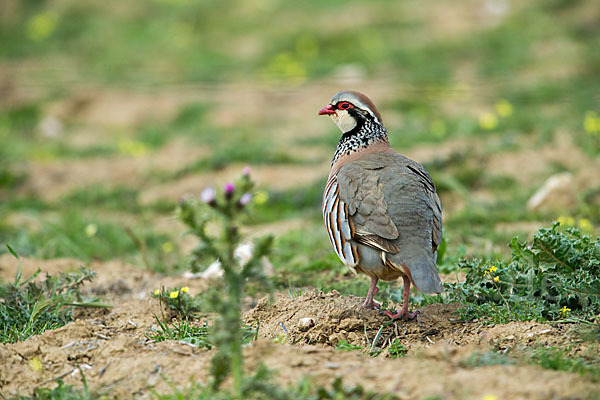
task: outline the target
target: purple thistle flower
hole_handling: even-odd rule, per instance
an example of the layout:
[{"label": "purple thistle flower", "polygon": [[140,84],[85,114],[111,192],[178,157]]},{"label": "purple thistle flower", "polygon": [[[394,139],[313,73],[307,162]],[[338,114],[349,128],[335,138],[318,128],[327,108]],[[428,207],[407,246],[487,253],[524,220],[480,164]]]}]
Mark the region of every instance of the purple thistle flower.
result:
[{"label": "purple thistle flower", "polygon": [[251,170],[250,166],[246,166],[243,170],[242,172],[243,176],[247,176],[246,177],[250,175],[251,174]]},{"label": "purple thistle flower", "polygon": [[239,201],[239,203],[241,206],[245,206],[251,201],[252,197],[252,196],[250,193],[246,192],[241,197]]},{"label": "purple thistle flower", "polygon": [[201,201],[207,204],[212,205],[215,203],[216,191],[211,187],[207,187],[207,188],[203,190],[200,197],[201,197]]},{"label": "purple thistle flower", "polygon": [[235,187],[233,183],[228,182],[228,183],[225,184],[224,193],[225,191],[225,197],[230,200],[233,195],[235,190]]}]

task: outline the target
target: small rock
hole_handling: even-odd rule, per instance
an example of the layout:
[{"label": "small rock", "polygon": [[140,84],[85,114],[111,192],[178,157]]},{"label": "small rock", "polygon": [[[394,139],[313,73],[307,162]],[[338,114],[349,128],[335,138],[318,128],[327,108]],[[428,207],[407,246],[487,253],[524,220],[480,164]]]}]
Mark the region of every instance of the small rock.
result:
[{"label": "small rock", "polygon": [[309,330],[311,327],[315,326],[315,320],[312,318],[309,317],[305,318],[301,318],[298,323],[298,329],[303,332]]},{"label": "small rock", "polygon": [[209,266],[206,270],[201,273],[200,277],[206,279],[213,279],[222,277],[224,273],[221,264],[219,260],[218,260],[216,261],[215,261],[211,264]]},{"label": "small rock", "polygon": [[547,179],[543,186],[527,201],[527,208],[529,211],[550,210],[561,210],[570,209],[578,204],[573,180],[573,176],[569,173],[561,173],[554,175]]},{"label": "small rock", "polygon": [[39,124],[38,128],[45,137],[52,138],[56,138],[60,136],[63,131],[63,125],[61,121],[57,118],[51,115],[44,118]]}]

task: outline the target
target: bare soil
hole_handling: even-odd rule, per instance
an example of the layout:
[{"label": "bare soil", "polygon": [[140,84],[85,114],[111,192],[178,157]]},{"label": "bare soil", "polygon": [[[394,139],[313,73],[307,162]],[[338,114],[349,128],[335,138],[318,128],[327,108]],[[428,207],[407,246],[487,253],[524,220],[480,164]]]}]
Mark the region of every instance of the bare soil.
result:
[{"label": "bare soil", "polygon": [[[376,310],[366,311],[360,308],[361,298],[311,290],[295,298],[279,295],[270,302],[266,297],[244,315],[246,323],[260,324],[258,340],[245,348],[247,370],[253,371],[261,361],[276,372],[276,380],[284,385],[294,385],[303,377],[309,377],[319,384],[327,385],[336,377],[343,377],[346,384],[360,384],[370,390],[395,393],[402,399],[421,399],[427,396],[439,396],[445,399],[479,399],[491,393],[501,399],[591,399],[600,397],[600,384],[591,382],[585,376],[541,369],[537,366],[521,364],[470,368],[464,362],[475,351],[501,350],[537,344],[569,346],[576,352],[591,351],[571,335],[568,326],[553,326],[532,322],[490,326],[461,322],[455,314],[458,305],[435,304],[424,307],[415,321],[396,322],[383,329],[375,348],[384,350],[378,357],[370,357],[366,352],[334,350],[341,340],[364,347],[371,346],[378,330],[389,321]],[[171,384],[180,387],[209,380],[208,365],[213,352],[176,341],[156,343],[146,337],[151,328],[157,328],[154,315],[161,315],[160,304],[149,295],[157,287],[189,286],[191,294],[201,293],[207,287],[208,281],[161,276],[118,261],[90,265],[99,275],[85,290],[103,297],[115,306],[111,309],[79,312],[75,321],[54,331],[49,331],[19,343],[0,345],[0,397],[31,394],[38,386],[53,387],[57,378],[77,386],[81,386],[80,365],[91,388],[114,398],[153,398],[152,390],[164,394],[172,391]],[[48,260],[23,259],[24,277],[38,269],[53,273],[78,267],[79,261],[70,259]],[[16,262],[10,255],[0,256],[0,276],[7,281],[15,276]],[[396,337],[409,350],[406,357],[393,359],[384,351]],[[302,331],[297,324],[300,318],[313,318],[316,325]],[[285,334],[283,327],[287,330],[287,344],[275,344],[273,339]],[[42,362],[41,372],[32,368],[32,360]]]}]

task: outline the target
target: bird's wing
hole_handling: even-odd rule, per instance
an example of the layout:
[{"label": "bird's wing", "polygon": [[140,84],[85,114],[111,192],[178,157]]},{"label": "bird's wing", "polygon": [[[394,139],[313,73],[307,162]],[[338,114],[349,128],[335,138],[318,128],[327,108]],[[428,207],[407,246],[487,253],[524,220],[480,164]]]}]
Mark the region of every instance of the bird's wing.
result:
[{"label": "bird's wing", "polygon": [[352,238],[357,242],[390,253],[396,253],[400,250],[393,242],[399,235],[397,227],[388,214],[388,209],[379,180],[380,167],[366,168],[358,164],[347,164],[338,171],[337,178],[340,201],[348,205],[349,222],[353,233]]},{"label": "bird's wing", "polygon": [[435,253],[442,240],[442,211],[440,199],[436,192],[436,189],[433,180],[421,165],[417,163],[408,163],[407,168],[415,174],[420,182],[426,190],[426,195],[428,196],[429,200],[428,204],[430,205],[432,212],[432,251]]}]

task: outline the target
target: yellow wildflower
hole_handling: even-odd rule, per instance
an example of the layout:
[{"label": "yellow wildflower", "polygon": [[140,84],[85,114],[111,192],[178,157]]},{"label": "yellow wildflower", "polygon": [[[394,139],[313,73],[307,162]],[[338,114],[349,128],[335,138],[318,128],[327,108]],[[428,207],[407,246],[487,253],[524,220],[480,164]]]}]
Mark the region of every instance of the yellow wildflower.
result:
[{"label": "yellow wildflower", "polygon": [[95,236],[96,235],[98,230],[98,226],[96,224],[92,223],[90,224],[88,224],[85,228],[85,232],[86,236],[90,237],[90,238]]},{"label": "yellow wildflower", "polygon": [[513,114],[513,107],[511,103],[506,100],[503,99],[496,103],[495,108],[499,116],[503,117],[507,117]]},{"label": "yellow wildflower", "polygon": [[38,357],[33,357],[35,358],[30,359],[28,363],[31,369],[35,372],[41,372],[43,368],[43,364],[42,360]]},{"label": "yellow wildflower", "polygon": [[51,35],[55,30],[57,26],[59,17],[55,12],[51,11],[47,11],[34,15],[27,23],[27,35],[31,41],[39,42],[45,39]]},{"label": "yellow wildflower", "polygon": [[584,125],[584,129],[588,134],[593,135],[600,133],[600,117],[597,116],[596,112],[592,111],[585,112],[583,127]]},{"label": "yellow wildflower", "polygon": [[498,120],[497,116],[493,113],[489,112],[485,112],[479,116],[479,126],[485,130],[492,130],[496,128],[498,124]]},{"label": "yellow wildflower", "polygon": [[265,191],[258,191],[254,197],[254,202],[259,205],[262,204],[266,203],[269,197],[267,192]]},{"label": "yellow wildflower", "polygon": [[499,280],[499,277],[495,276],[497,277],[495,277],[492,279],[496,282],[499,282],[500,278]]},{"label": "yellow wildflower", "polygon": [[173,251],[174,247],[172,243],[170,242],[164,242],[162,246],[162,251],[165,253],[169,253]]},{"label": "yellow wildflower", "polygon": [[145,155],[147,151],[147,146],[141,142],[128,139],[124,139],[119,142],[118,146],[121,153],[136,158],[141,157]]},{"label": "yellow wildflower", "polygon": [[497,270],[496,266],[492,266],[489,268],[490,272],[496,272]]},{"label": "yellow wildflower", "polygon": [[179,291],[172,291],[174,292],[170,292],[170,298],[174,299],[178,297],[179,293]]},{"label": "yellow wildflower", "polygon": [[157,289],[152,293],[156,296],[158,296],[160,293],[160,289]]},{"label": "yellow wildflower", "polygon": [[574,218],[573,217],[565,216],[560,216],[557,218],[557,222],[564,226],[573,226],[575,222]]},{"label": "yellow wildflower", "polygon": [[592,232],[593,230],[593,226],[589,219],[583,218],[578,221],[578,226],[582,231],[587,232]]},{"label": "yellow wildflower", "polygon": [[189,287],[185,286],[187,287],[182,287],[181,290],[181,292],[186,293],[189,291]]},{"label": "yellow wildflower", "polygon": [[497,396],[496,396],[492,394],[488,394],[486,395],[481,399],[484,400],[496,400],[498,399]]},{"label": "yellow wildflower", "polygon": [[560,309],[560,313],[561,312],[563,317],[567,316],[568,314],[571,310],[571,309],[566,306],[564,306]]}]

